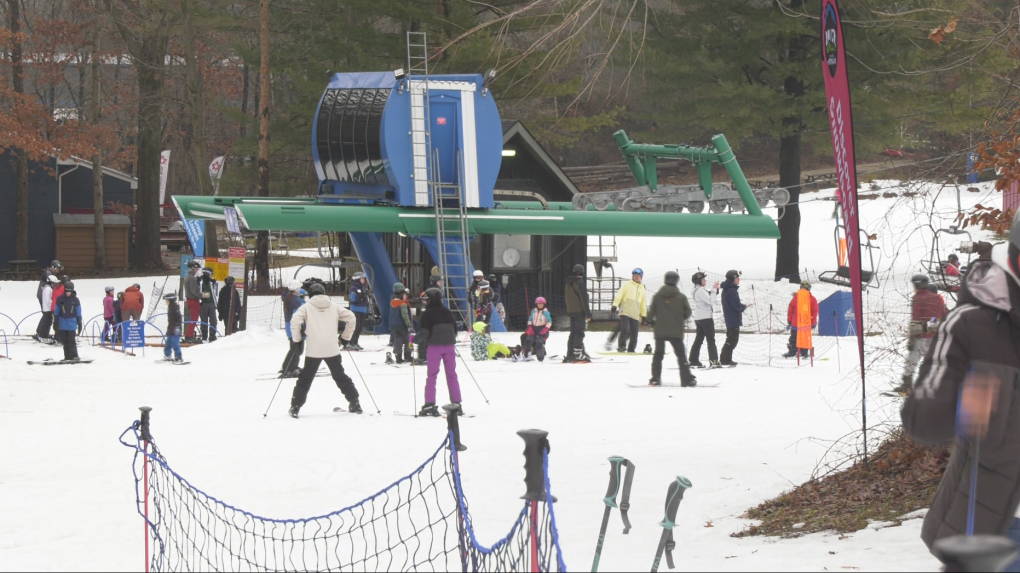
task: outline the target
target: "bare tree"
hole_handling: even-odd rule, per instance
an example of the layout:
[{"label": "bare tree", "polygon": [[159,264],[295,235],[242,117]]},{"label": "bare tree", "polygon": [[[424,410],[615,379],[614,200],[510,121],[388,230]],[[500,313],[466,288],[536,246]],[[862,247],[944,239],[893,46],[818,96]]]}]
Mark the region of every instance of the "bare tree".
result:
[{"label": "bare tree", "polygon": [[[28,174],[27,155],[25,150],[14,148],[13,153],[15,161],[17,194],[15,230],[16,237],[15,244],[16,257],[23,260],[28,259],[29,254],[28,249]],[[14,96],[19,98],[25,93],[24,84],[23,45],[21,30],[21,0],[8,0],[8,22],[11,39],[10,55]]]},{"label": "bare tree", "polygon": [[[269,58],[270,53],[269,22],[270,13],[269,8],[269,0],[260,0],[260,70],[259,77],[260,83],[259,116],[258,157],[258,197],[270,197],[269,180],[269,164],[270,90],[271,86]],[[255,261],[257,284],[269,284],[269,267],[268,263],[269,243],[269,235],[267,231],[259,231],[257,235]]]},{"label": "bare tree", "polygon": [[[102,146],[97,144],[95,153],[92,158],[94,227],[95,253],[94,268],[101,271],[106,269],[108,264],[106,249],[104,217],[104,196],[102,167],[103,163]],[[101,113],[101,64],[100,45],[102,30],[102,11],[97,0],[93,6],[93,42],[90,56],[91,94],[89,100],[89,120],[94,126],[98,126]]]}]

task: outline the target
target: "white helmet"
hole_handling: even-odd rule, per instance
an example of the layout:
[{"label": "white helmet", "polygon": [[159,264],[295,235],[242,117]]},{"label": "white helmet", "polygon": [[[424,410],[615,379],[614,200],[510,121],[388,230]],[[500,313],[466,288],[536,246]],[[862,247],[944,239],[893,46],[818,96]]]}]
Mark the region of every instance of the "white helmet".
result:
[{"label": "white helmet", "polygon": [[302,286],[301,282],[297,280],[293,280],[288,283],[288,290],[296,292],[300,290]]},{"label": "white helmet", "polygon": [[48,282],[55,284],[61,281],[55,276],[51,275],[50,274],[47,278]]},{"label": "white helmet", "polygon": [[484,273],[480,270],[475,270],[473,274],[474,277],[483,277],[484,275]]}]

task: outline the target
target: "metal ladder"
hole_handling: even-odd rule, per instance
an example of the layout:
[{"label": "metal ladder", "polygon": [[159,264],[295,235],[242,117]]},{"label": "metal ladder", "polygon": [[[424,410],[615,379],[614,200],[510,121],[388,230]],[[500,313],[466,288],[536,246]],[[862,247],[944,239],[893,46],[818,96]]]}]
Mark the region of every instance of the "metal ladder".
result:
[{"label": "metal ladder", "polygon": [[[408,87],[411,94],[420,89],[422,96],[420,103],[415,102],[416,97],[411,97],[412,131],[412,151],[417,195],[419,190],[418,183],[424,179],[435,211],[438,263],[443,279],[445,294],[449,307],[464,324],[469,325],[473,322],[473,311],[469,303],[469,289],[472,282],[470,261],[469,226],[460,183],[463,160],[458,153],[456,164],[456,173],[450,174],[451,181],[444,181],[440,172],[438,150],[428,153],[431,146],[431,127],[428,88],[429,75],[427,37],[425,32],[407,32]],[[452,245],[458,247],[460,252],[451,252]],[[463,289],[454,289],[456,283],[463,285]]]}]

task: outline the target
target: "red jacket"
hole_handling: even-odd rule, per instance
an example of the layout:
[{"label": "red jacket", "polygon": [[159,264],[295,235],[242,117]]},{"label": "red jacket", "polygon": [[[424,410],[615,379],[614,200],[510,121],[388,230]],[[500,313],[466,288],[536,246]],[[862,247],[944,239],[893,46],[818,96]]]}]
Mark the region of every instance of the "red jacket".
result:
[{"label": "red jacket", "polygon": [[121,304],[121,308],[122,312],[126,311],[135,310],[141,313],[144,309],[144,297],[137,287],[132,286],[126,289]]},{"label": "red jacket", "polygon": [[[799,327],[807,325],[801,325],[797,323],[797,296],[792,297],[792,298],[788,308],[788,324],[792,326],[797,326]],[[817,299],[812,295],[810,295],[811,303],[811,325],[813,329],[817,324],[819,311]]]},{"label": "red jacket", "polygon": [[65,287],[63,283],[59,283],[53,288],[51,308],[51,312],[55,312],[57,301],[60,296],[63,295],[65,291]]},{"label": "red jacket", "polygon": [[[911,316],[913,321],[929,323],[933,317],[940,321],[944,320],[947,315],[945,305],[940,296],[927,290],[921,290],[915,292],[912,302]],[[918,335],[918,338],[934,338],[935,334],[935,328],[929,327],[929,331]]]},{"label": "red jacket", "polygon": [[948,263],[945,267],[944,271],[947,276],[959,277],[960,273],[959,266],[952,263]]}]

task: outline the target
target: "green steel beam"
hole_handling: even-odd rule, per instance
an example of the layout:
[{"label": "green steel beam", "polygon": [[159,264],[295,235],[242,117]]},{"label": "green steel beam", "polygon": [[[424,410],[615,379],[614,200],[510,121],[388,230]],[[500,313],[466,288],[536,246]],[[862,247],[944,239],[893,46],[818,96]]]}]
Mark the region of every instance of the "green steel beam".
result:
[{"label": "green steel beam", "polygon": [[[470,210],[468,216],[470,234],[503,234],[572,236],[595,235],[779,239],[779,231],[771,217],[750,215],[579,211],[555,208],[547,210],[507,209]],[[435,214],[430,210],[376,206],[348,206],[308,204],[278,205],[241,202],[237,207],[245,226],[253,230],[371,232],[402,232],[409,235],[435,235]]]},{"label": "green steel beam", "polygon": [[233,207],[241,203],[255,203],[281,205],[306,204],[316,204],[316,200],[312,198],[267,198],[232,196],[217,196],[213,197],[204,196],[175,195],[171,197],[183,219],[216,220],[224,220],[223,207]]}]

